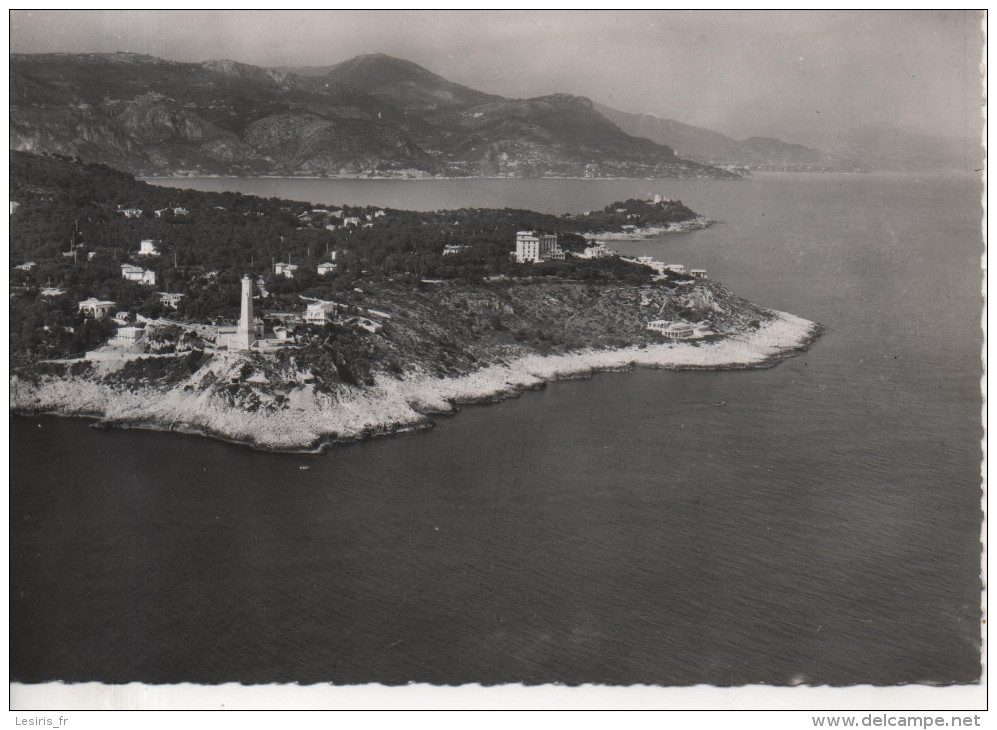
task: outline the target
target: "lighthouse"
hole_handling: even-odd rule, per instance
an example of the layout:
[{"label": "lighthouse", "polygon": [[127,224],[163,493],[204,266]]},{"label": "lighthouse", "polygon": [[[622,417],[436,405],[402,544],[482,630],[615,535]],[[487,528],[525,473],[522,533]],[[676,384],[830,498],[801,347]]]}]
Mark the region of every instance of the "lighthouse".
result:
[{"label": "lighthouse", "polygon": [[243,350],[250,350],[255,340],[252,283],[251,278],[246,274],[242,279],[241,306],[241,313],[238,328],[236,332],[234,349]]}]

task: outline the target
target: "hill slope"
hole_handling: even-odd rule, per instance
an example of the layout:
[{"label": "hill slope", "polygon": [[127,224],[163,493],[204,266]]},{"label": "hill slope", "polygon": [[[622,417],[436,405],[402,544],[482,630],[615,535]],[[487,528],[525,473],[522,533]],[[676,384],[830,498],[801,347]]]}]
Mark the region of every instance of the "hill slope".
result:
[{"label": "hill slope", "polygon": [[310,76],[233,62],[177,63],[135,53],[11,55],[10,59],[10,147],[17,150],[62,154],[108,164],[139,174],[314,175],[477,175],[699,176],[724,177],[730,174],[677,158],[670,148],[632,137],[596,113],[587,99],[560,95],[531,100],[510,100],[457,85],[415,64],[379,54],[361,56]]}]

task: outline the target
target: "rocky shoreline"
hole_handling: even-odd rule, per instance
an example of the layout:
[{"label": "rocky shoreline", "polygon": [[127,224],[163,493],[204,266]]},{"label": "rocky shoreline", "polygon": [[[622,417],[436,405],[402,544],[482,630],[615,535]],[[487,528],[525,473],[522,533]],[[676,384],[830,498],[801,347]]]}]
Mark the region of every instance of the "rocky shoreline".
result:
[{"label": "rocky shoreline", "polygon": [[771,366],[809,347],[822,331],[819,325],[786,313],[772,312],[773,318],[750,330],[708,342],[683,341],[615,349],[590,349],[550,356],[526,355],[505,364],[491,364],[459,377],[443,378],[417,373],[400,379],[379,375],[372,387],[344,386],[330,394],[305,383],[294,386],[283,409],[247,411],[232,406],[210,390],[200,390],[185,382],[171,388],[113,386],[78,376],[43,376],[32,382],[14,375],[10,379],[10,413],[27,415],[50,414],[96,419],[96,426],[149,429],[201,435],[270,452],[320,453],[332,444],[433,427],[431,415],[456,413],[461,405],[492,402],[516,396],[556,380],[588,377],[597,372],[628,370],[638,367],[679,370],[757,369]]},{"label": "rocky shoreline", "polygon": [[582,234],[585,238],[606,241],[628,241],[641,240],[669,233],[678,233],[701,230],[713,225],[716,221],[703,216],[698,216],[690,219],[673,223],[663,226],[647,226],[631,232],[616,232],[586,233]]}]

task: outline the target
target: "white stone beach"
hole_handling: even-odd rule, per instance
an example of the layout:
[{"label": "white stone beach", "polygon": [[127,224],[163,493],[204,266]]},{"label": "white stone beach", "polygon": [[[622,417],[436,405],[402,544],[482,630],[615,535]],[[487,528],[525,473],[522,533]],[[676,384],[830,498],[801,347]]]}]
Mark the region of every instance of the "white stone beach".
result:
[{"label": "white stone beach", "polygon": [[[486,366],[470,374],[448,379],[417,373],[400,379],[379,375],[373,387],[342,386],[332,393],[319,391],[312,384],[298,383],[292,388],[283,407],[248,410],[235,407],[214,389],[196,387],[204,373],[196,373],[191,380],[170,388],[116,386],[78,376],[44,376],[34,383],[14,376],[9,383],[11,412],[91,417],[106,425],[201,434],[266,450],[306,452],[320,450],[331,442],[357,440],[377,435],[431,427],[430,414],[453,413],[460,404],[485,402],[514,396],[554,380],[589,376],[593,373],[641,367],[668,369],[733,369],[767,367],[782,357],[807,347],[819,333],[819,325],[789,314],[773,311],[774,317],[755,329],[707,342],[671,342],[642,347],[598,350],[590,349],[552,356],[526,355],[507,364]],[[261,400],[274,399],[261,387]],[[232,365],[220,360],[214,368]]]}]

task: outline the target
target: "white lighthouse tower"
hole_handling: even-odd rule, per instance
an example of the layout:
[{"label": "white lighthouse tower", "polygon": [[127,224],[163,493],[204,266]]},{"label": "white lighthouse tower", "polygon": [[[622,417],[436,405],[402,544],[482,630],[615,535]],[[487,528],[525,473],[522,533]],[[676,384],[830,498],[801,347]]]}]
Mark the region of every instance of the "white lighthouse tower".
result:
[{"label": "white lighthouse tower", "polygon": [[234,342],[235,346],[233,349],[244,350],[250,350],[255,340],[253,301],[253,285],[250,277],[246,275],[242,278],[241,307],[240,319]]}]

